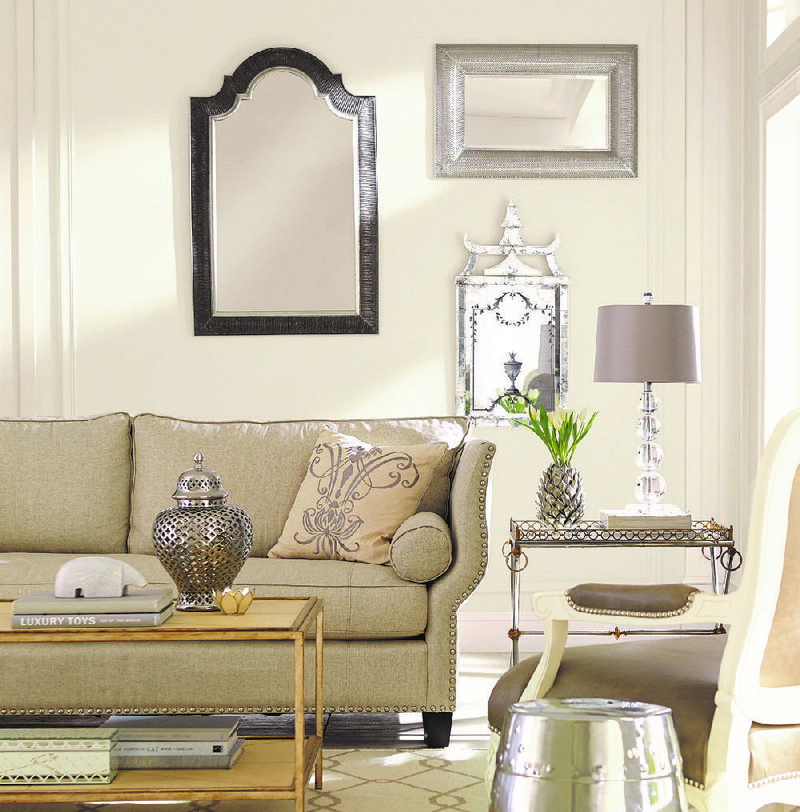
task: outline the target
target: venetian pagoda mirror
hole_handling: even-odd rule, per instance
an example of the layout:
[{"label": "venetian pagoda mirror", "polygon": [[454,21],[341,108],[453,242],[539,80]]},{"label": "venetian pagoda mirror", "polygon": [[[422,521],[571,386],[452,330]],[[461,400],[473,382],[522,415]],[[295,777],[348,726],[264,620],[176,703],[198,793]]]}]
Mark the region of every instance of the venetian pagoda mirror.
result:
[{"label": "venetian pagoda mirror", "polygon": [[[561,273],[555,258],[559,242],[558,235],[549,245],[527,245],[523,238],[516,203],[512,200],[507,208],[502,239],[495,245],[479,245],[463,238],[470,257],[464,270],[457,278],[457,412],[472,418],[476,423],[499,425],[509,422],[511,416],[501,404],[501,399],[533,401],[551,411],[557,402],[566,407],[567,391],[567,342],[568,278]],[[475,274],[479,257],[504,257],[500,263]],[[540,269],[521,261],[520,257],[541,261],[545,268]]]},{"label": "venetian pagoda mirror", "polygon": [[637,173],[637,45],[436,45],[435,173],[437,177],[635,177]]},{"label": "venetian pagoda mirror", "polygon": [[313,55],[293,48],[268,48],[249,57],[225,80],[216,96],[191,98],[191,188],[195,335],[330,333],[378,333],[378,306],[376,145],[374,97],[350,95],[341,80]]}]

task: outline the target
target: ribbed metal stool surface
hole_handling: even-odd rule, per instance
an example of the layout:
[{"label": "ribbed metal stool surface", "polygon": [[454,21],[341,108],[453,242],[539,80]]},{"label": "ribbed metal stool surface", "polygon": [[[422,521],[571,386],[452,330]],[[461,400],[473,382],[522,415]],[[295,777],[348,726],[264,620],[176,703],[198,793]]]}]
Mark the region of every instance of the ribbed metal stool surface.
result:
[{"label": "ribbed metal stool surface", "polygon": [[594,698],[584,699],[540,700],[515,703],[509,708],[501,736],[491,794],[490,812],[655,812],[686,812],[687,808],[683,785],[682,762],[670,709],[659,705]]}]

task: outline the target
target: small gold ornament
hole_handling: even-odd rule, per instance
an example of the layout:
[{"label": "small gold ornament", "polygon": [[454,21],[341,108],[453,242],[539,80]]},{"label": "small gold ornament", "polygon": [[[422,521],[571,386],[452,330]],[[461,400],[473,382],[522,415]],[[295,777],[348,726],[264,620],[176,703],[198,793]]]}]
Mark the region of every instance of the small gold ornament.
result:
[{"label": "small gold ornament", "polygon": [[254,596],[250,589],[246,587],[240,590],[233,591],[229,586],[221,591],[216,589],[213,594],[215,604],[219,608],[222,613],[230,615],[235,614],[240,615],[246,613],[253,600]]}]

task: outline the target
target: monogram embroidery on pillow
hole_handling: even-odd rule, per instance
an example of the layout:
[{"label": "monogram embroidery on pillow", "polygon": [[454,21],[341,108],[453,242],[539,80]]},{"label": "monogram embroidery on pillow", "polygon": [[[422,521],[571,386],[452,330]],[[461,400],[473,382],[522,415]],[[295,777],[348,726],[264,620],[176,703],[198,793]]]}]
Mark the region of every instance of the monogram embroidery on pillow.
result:
[{"label": "monogram embroidery on pillow", "polygon": [[365,521],[359,514],[359,503],[374,491],[396,488],[412,489],[419,481],[419,471],[410,454],[405,451],[353,445],[327,444],[316,445],[309,464],[308,473],[317,480],[316,491],[319,496],[314,506],[304,509],[302,517],[303,532],[297,532],[292,536],[299,545],[314,545],[315,555],[341,559],[343,553],[355,553],[361,545],[354,538]]}]

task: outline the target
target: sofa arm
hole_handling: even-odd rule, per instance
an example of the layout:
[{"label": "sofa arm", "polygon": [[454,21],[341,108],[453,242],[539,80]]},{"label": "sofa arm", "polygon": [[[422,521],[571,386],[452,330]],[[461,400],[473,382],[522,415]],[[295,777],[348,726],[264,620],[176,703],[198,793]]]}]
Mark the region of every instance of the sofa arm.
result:
[{"label": "sofa arm", "polygon": [[449,520],[452,542],[452,562],[448,572],[428,585],[428,623],[425,636],[428,646],[429,674],[446,674],[446,679],[429,679],[427,711],[453,711],[455,704],[457,642],[457,626],[456,615],[459,606],[476,588],[484,576],[488,560],[488,535],[487,508],[489,497],[489,479],[495,446],[489,442],[469,439],[462,450],[452,479]]}]

